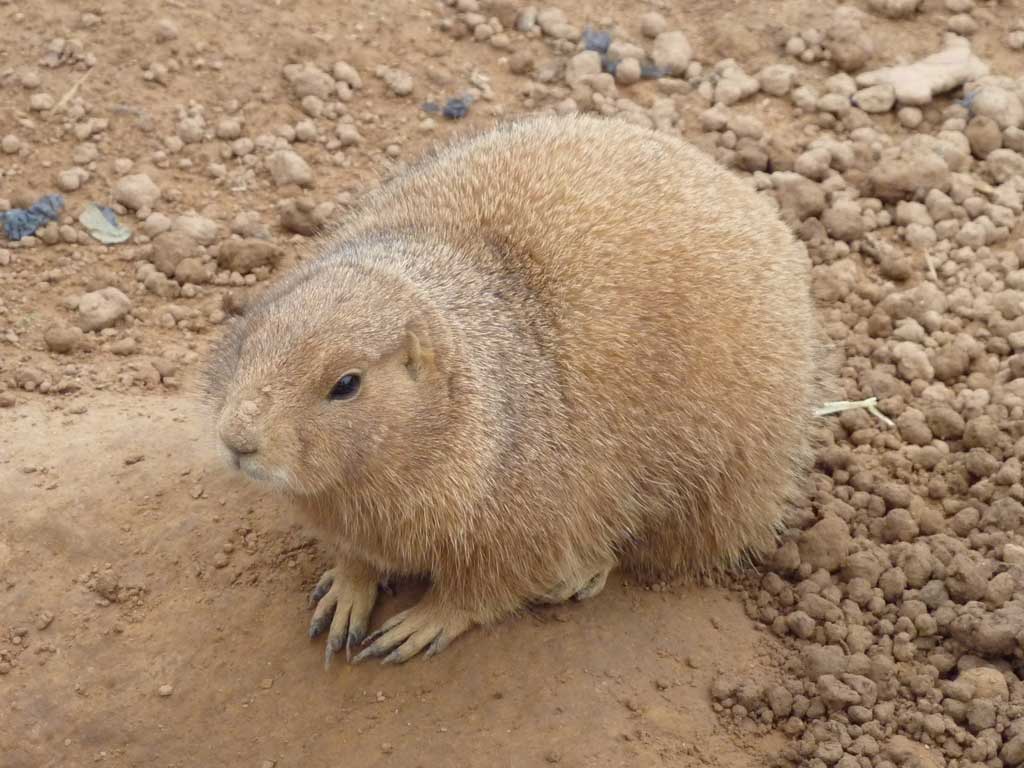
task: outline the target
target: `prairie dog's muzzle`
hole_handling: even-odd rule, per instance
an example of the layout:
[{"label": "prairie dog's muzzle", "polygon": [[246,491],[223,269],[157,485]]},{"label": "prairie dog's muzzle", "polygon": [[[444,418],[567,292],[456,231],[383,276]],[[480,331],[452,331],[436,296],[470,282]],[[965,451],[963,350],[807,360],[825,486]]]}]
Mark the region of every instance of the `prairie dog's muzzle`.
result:
[{"label": "prairie dog's muzzle", "polygon": [[256,424],[259,413],[259,406],[255,401],[246,399],[226,406],[218,424],[218,431],[221,440],[236,458],[241,455],[255,454],[259,448]]}]

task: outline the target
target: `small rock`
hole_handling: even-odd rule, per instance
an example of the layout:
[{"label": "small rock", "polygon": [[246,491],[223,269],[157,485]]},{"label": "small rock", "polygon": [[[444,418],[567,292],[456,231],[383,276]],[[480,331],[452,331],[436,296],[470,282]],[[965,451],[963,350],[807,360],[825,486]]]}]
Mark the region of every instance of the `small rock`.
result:
[{"label": "small rock", "polygon": [[110,346],[111,353],[121,356],[129,356],[137,353],[138,345],[135,339],[130,337],[114,341]]},{"label": "small rock", "polygon": [[817,679],[818,691],[829,710],[842,710],[852,705],[860,703],[861,697],[854,689],[839,680],[836,676],[829,674],[824,674]]},{"label": "small rock", "polygon": [[654,39],[667,30],[667,23],[664,17],[659,13],[653,11],[642,14],[640,18],[640,26],[642,34],[648,38]]},{"label": "small rock", "polygon": [[49,327],[44,333],[44,340],[49,350],[59,354],[67,354],[77,350],[85,338],[81,328],[60,324],[56,324]]},{"label": "small rock", "polygon": [[5,154],[12,155],[17,153],[20,151],[22,144],[19,138],[13,134],[6,134],[0,141],[0,150]]},{"label": "small rock", "polygon": [[826,206],[826,196],[820,185],[800,174],[789,172],[772,173],[772,182],[783,217],[793,226],[799,225],[804,219],[820,215]]},{"label": "small rock", "polygon": [[600,74],[602,70],[601,57],[598,52],[591,50],[584,50],[572,57],[566,65],[565,74],[565,81],[572,86],[587,77]]},{"label": "small rock", "polygon": [[108,287],[100,290],[84,294],[80,299],[78,304],[79,324],[84,331],[95,331],[112,326],[129,312],[132,306],[131,300],[122,292],[114,287]]},{"label": "small rock", "polygon": [[932,380],[934,376],[934,369],[925,350],[915,342],[905,341],[897,344],[893,350],[893,356],[897,363],[897,369],[902,377],[907,381],[922,380],[927,382]]},{"label": "small rock", "polygon": [[845,6],[836,13],[832,24],[827,31],[825,45],[836,67],[845,72],[855,72],[861,70],[874,55],[874,45],[872,37],[863,27],[860,20],[861,12],[849,12]]},{"label": "small rock", "polygon": [[168,684],[164,684],[159,687],[158,692],[159,697],[170,697],[173,693],[174,689],[172,685]]},{"label": "small rock", "polygon": [[346,148],[358,145],[363,142],[363,138],[358,129],[354,124],[346,122],[339,122],[336,127],[336,132],[341,148]]},{"label": "small rock", "polygon": [[335,80],[348,84],[351,89],[358,90],[363,86],[362,79],[357,70],[351,65],[344,61],[338,61],[333,65],[332,74]]},{"label": "small rock", "polygon": [[57,176],[56,180],[56,184],[59,189],[64,192],[72,192],[78,190],[81,186],[84,180],[89,175],[82,168],[71,168],[60,172]]},{"label": "small rock", "polygon": [[924,0],[869,0],[868,5],[871,10],[879,14],[892,19],[906,18],[913,15],[917,11]]},{"label": "small rock", "polygon": [[1024,124],[1024,102],[1018,94],[1006,89],[991,85],[983,85],[982,87],[970,92],[968,96],[971,100],[971,114],[992,119],[1000,129],[1019,128]]},{"label": "small rock", "polygon": [[308,96],[313,96],[326,100],[335,92],[335,79],[330,75],[311,63],[302,65],[294,64],[285,66],[283,72],[285,77],[291,85],[296,97],[300,100]]},{"label": "small rock", "polygon": [[640,62],[636,58],[628,57],[618,62],[615,71],[615,79],[616,83],[625,86],[631,85],[639,82],[642,76],[642,67]]},{"label": "small rock", "polygon": [[521,75],[527,74],[533,69],[534,63],[534,59],[533,54],[529,51],[524,49],[516,52],[510,56],[508,64],[509,70],[512,74]]},{"label": "small rock", "polygon": [[218,224],[209,218],[196,215],[182,215],[174,219],[173,230],[185,234],[195,242],[204,245],[210,245],[217,241],[218,235]]},{"label": "small rock", "polygon": [[165,275],[169,277],[173,276],[179,263],[185,259],[196,256],[198,249],[196,242],[186,232],[173,230],[159,235],[153,239],[150,260],[157,269]]},{"label": "small rock", "polygon": [[155,212],[147,216],[142,225],[141,230],[148,237],[152,239],[165,232],[171,229],[172,223],[170,217],[162,213]]},{"label": "small rock", "polygon": [[217,262],[220,268],[243,274],[247,274],[256,268],[266,266],[273,267],[277,265],[284,254],[280,248],[272,243],[256,239],[231,239],[221,244],[217,253]]},{"label": "small rock", "polygon": [[1002,132],[995,120],[986,116],[975,116],[969,122],[965,130],[965,134],[969,142],[973,154],[980,159],[985,159],[993,152],[1001,148],[1002,144]]},{"label": "small rock", "polygon": [[135,174],[123,177],[115,184],[113,192],[114,199],[131,210],[151,209],[160,198],[161,192],[159,188],[147,174]]},{"label": "small rock", "polygon": [[865,228],[859,205],[855,201],[847,200],[839,200],[823,212],[821,219],[830,237],[848,242],[852,242],[860,239],[864,236]]},{"label": "small rock", "polygon": [[271,154],[267,161],[267,164],[275,185],[280,187],[294,184],[301,187],[311,187],[313,183],[313,177],[311,168],[299,154],[292,150],[280,150]]},{"label": "small rock", "polygon": [[412,75],[400,69],[381,66],[376,71],[377,76],[382,79],[394,95],[401,97],[407,96],[411,94],[414,88],[414,81]]},{"label": "small rock", "polygon": [[890,111],[895,103],[895,90],[890,84],[880,84],[862,89],[856,92],[853,97],[853,103],[865,112],[872,113],[882,113]]},{"label": "small rock", "polygon": [[155,34],[156,39],[158,43],[163,43],[172,41],[178,38],[179,33],[177,27],[173,21],[165,18],[158,21]]},{"label": "small rock", "polygon": [[659,34],[654,41],[652,56],[655,66],[670,76],[677,77],[684,75],[692,59],[692,49],[686,35],[680,31],[672,31]]},{"label": "small rock", "polygon": [[836,515],[829,515],[801,534],[798,544],[801,561],[809,564],[815,570],[824,569],[832,573],[842,567],[849,551],[852,541],[847,524]]},{"label": "small rock", "polygon": [[183,285],[189,283],[196,285],[201,285],[209,283],[213,278],[213,269],[198,258],[191,257],[182,259],[175,268],[174,273],[174,279]]},{"label": "small rock", "polygon": [[327,216],[321,212],[321,208],[308,199],[300,198],[298,199],[288,199],[279,204],[279,210],[281,225],[284,230],[311,237],[327,224]]},{"label": "small rock", "polygon": [[950,168],[942,157],[911,138],[893,152],[885,152],[869,173],[873,194],[887,202],[896,202],[920,192],[936,189],[944,192],[950,188]]},{"label": "small rock", "polygon": [[972,53],[969,42],[965,38],[949,35],[946,48],[914,63],[898,65],[860,74],[856,78],[858,86],[869,86],[885,83],[892,85],[898,102],[902,105],[924,105],[930,103],[936,95],[947,92],[963,84],[987,75],[989,67]]},{"label": "small rock", "polygon": [[997,669],[987,666],[980,666],[964,671],[958,676],[957,681],[969,684],[973,689],[973,697],[986,700],[1009,701],[1009,689],[1005,677]]},{"label": "small rock", "polygon": [[781,64],[775,64],[764,67],[756,76],[762,91],[772,96],[781,97],[786,95],[792,90],[796,77],[796,69],[792,66]]}]

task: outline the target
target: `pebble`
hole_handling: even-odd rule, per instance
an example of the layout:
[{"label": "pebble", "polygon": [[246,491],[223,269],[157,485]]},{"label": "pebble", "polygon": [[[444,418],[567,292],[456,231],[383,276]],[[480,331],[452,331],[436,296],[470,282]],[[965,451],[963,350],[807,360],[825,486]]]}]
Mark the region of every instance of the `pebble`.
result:
[{"label": "pebble", "polygon": [[873,11],[888,18],[897,19],[907,18],[917,12],[921,7],[923,0],[868,0],[868,7]]},{"label": "pebble", "polygon": [[203,245],[212,245],[218,238],[218,232],[219,228],[216,222],[206,217],[192,214],[187,214],[175,217],[172,227],[173,231],[183,233],[196,243]]},{"label": "pebble", "polygon": [[158,20],[156,28],[155,37],[158,43],[164,43],[173,41],[177,39],[179,35],[178,27],[172,20],[166,18]]},{"label": "pebble", "polygon": [[395,69],[385,66],[377,67],[376,75],[383,80],[392,93],[397,96],[402,97],[410,95],[413,91],[414,87],[414,81],[412,75],[400,69]]},{"label": "pebble", "polygon": [[43,112],[51,110],[55,106],[55,101],[51,94],[43,92],[32,94],[29,100],[29,108],[33,111]]},{"label": "pebble", "polygon": [[890,84],[881,84],[861,89],[854,94],[852,99],[854,104],[864,111],[870,113],[882,113],[890,111],[895,104],[895,90]]},{"label": "pebble", "polygon": [[666,74],[673,77],[683,76],[692,60],[693,53],[692,48],[685,34],[679,30],[659,33],[654,41],[651,57],[655,66]]},{"label": "pebble", "polygon": [[920,190],[936,189],[942,191],[948,190],[951,182],[951,172],[949,166],[941,156],[922,144],[910,139],[898,147],[886,152],[869,172],[872,195],[888,202],[896,202],[909,196]]},{"label": "pebble", "polygon": [[158,695],[165,698],[169,697],[173,694],[174,690],[173,686],[169,684],[163,684],[158,689]]},{"label": "pebble", "polygon": [[107,287],[102,289],[84,294],[79,298],[77,310],[79,317],[79,326],[85,331],[96,331],[113,326],[131,310],[132,302],[123,292],[114,287]]},{"label": "pebble", "polygon": [[306,236],[312,236],[327,224],[333,208],[330,204],[323,204],[317,205],[308,199],[301,198],[297,199],[288,199],[281,202],[278,208],[281,226],[287,231]]},{"label": "pebble", "polygon": [[874,39],[862,25],[860,12],[847,6],[843,6],[835,14],[826,34],[824,45],[829,52],[833,64],[844,72],[856,72],[864,68],[874,55]]},{"label": "pebble", "polygon": [[843,566],[852,542],[846,523],[836,516],[827,516],[801,534],[799,542],[800,561],[809,563],[814,570],[823,569],[830,572],[834,572]]},{"label": "pebble", "polygon": [[291,150],[280,150],[271,154],[267,161],[267,165],[275,185],[281,187],[292,185],[307,188],[313,186],[313,177],[311,168],[305,160],[297,153]]},{"label": "pebble", "polygon": [[360,90],[363,86],[362,79],[355,67],[344,61],[338,61],[333,65],[332,72],[334,79],[345,83],[353,90]]},{"label": "pebble", "polygon": [[1024,103],[1020,95],[1010,90],[992,85],[985,85],[969,92],[968,96],[971,100],[970,110],[973,115],[992,118],[1000,129],[1019,128],[1024,122]]},{"label": "pebble", "polygon": [[789,65],[781,64],[767,65],[756,75],[761,91],[773,96],[780,97],[787,95],[792,89],[796,80],[797,73],[795,68]]},{"label": "pebble", "polygon": [[654,39],[667,30],[667,23],[663,15],[657,12],[651,11],[641,15],[640,20],[640,26],[642,34],[649,39]]},{"label": "pebble", "polygon": [[213,280],[213,271],[211,267],[204,262],[197,258],[184,258],[179,262],[175,268],[173,276],[176,281],[181,284],[205,285]]},{"label": "pebble", "polygon": [[198,253],[198,246],[195,240],[187,233],[179,229],[165,232],[156,236],[153,241],[150,260],[155,267],[167,277],[173,276],[180,262],[188,258],[193,257]]},{"label": "pebble", "polygon": [[629,57],[619,61],[615,69],[615,81],[620,85],[626,86],[634,84],[640,81],[642,76],[642,69],[641,64],[637,59]]},{"label": "pebble", "polygon": [[826,195],[820,185],[800,174],[791,172],[773,173],[771,179],[782,214],[794,226],[808,218],[820,215],[826,206]]},{"label": "pebble", "polygon": [[325,100],[335,93],[335,80],[331,75],[311,63],[307,63],[303,65],[293,64],[284,66],[283,74],[290,84],[295,95],[300,100],[308,96],[313,96]]},{"label": "pebble", "polygon": [[113,194],[114,200],[132,210],[151,209],[161,197],[161,190],[147,174],[135,174],[122,177],[114,185]]},{"label": "pebble", "polygon": [[216,259],[220,268],[245,275],[260,267],[275,267],[283,256],[281,249],[272,243],[263,240],[253,239],[231,239],[222,243],[218,248]]},{"label": "pebble", "polygon": [[346,122],[339,122],[336,127],[336,135],[342,149],[358,145],[363,142],[363,138],[358,129],[354,124]]},{"label": "pebble", "polygon": [[50,326],[44,332],[44,340],[47,347],[50,351],[60,354],[68,354],[77,350],[84,343],[84,335],[81,328],[58,323]]},{"label": "pebble", "polygon": [[5,154],[11,155],[16,154],[20,151],[22,144],[21,140],[14,134],[5,134],[0,141],[0,150]]}]

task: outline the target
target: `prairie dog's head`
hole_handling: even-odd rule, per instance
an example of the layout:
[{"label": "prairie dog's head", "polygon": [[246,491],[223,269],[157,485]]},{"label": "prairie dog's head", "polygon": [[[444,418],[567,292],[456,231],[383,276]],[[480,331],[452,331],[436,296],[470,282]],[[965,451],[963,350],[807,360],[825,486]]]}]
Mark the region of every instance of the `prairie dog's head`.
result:
[{"label": "prairie dog's head", "polygon": [[409,284],[384,272],[332,260],[287,277],[244,312],[214,353],[205,381],[206,400],[213,410],[215,436],[229,463],[251,477],[294,495],[310,495],[336,488],[353,490],[400,477],[407,468],[425,460],[436,445],[448,397],[435,339],[437,330],[428,308]]}]

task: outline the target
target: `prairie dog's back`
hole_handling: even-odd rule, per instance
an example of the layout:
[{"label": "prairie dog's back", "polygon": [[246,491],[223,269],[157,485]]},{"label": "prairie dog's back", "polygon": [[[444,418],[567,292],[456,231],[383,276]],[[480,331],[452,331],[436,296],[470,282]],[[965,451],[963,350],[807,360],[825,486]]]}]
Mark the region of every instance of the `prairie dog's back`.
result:
[{"label": "prairie dog's back", "polygon": [[[368,198],[363,209],[337,235],[343,237],[382,229],[418,231],[448,242],[485,243],[500,270],[514,270],[541,303],[562,367],[575,383],[572,395],[614,421],[626,412],[648,411],[651,382],[634,374],[641,367],[655,374],[684,401],[689,393],[718,404],[722,410],[694,412],[695,423],[724,428],[718,413],[731,412],[756,433],[758,408],[775,408],[780,397],[810,401],[813,318],[807,296],[808,259],[766,200],[697,149],[677,139],[619,121],[588,117],[532,117],[440,151]],[[786,371],[787,377],[764,374]]]}]

